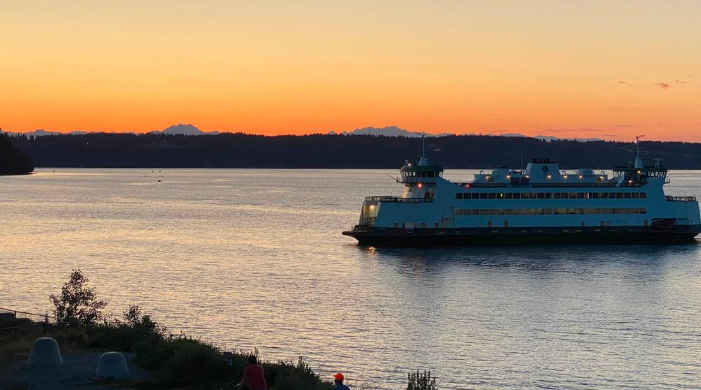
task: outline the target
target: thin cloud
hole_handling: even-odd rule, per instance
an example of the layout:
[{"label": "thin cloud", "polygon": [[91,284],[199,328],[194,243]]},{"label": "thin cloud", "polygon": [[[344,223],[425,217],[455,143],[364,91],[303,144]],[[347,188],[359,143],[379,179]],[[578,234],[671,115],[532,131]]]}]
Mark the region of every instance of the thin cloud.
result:
[{"label": "thin cloud", "polygon": [[620,80],[616,83],[629,86],[631,85],[626,81]]},{"label": "thin cloud", "polygon": [[653,84],[663,89],[664,90],[668,89],[670,87],[669,84],[661,82]]},{"label": "thin cloud", "polygon": [[676,80],[674,81],[678,84],[687,84],[687,82],[682,80]]},{"label": "thin cloud", "polygon": [[604,129],[592,128],[561,128],[559,129],[550,129],[546,130],[547,132],[556,133],[563,133],[576,132],[574,133],[583,132],[602,132],[606,130]]},{"label": "thin cloud", "polygon": [[638,126],[635,124],[612,124],[613,127],[626,128],[633,128]]}]

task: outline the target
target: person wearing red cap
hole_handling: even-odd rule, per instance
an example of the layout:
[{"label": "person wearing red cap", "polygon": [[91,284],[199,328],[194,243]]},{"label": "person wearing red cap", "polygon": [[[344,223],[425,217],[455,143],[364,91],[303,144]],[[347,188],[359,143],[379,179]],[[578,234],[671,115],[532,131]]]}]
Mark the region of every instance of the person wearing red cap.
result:
[{"label": "person wearing red cap", "polygon": [[344,385],[343,383],[344,379],[344,375],[342,373],[338,373],[334,375],[334,386],[331,390],[350,390],[349,387]]}]

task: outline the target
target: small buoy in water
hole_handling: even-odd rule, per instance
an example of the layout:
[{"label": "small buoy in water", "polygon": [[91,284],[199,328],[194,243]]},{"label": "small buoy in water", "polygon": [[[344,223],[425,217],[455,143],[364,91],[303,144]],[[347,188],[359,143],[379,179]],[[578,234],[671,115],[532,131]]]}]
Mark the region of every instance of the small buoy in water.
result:
[{"label": "small buoy in water", "polygon": [[161,181],[159,178],[158,182],[160,183]]},{"label": "small buoy in water", "polygon": [[100,357],[96,368],[95,375],[102,378],[110,378],[119,379],[128,378],[130,375],[124,356],[118,352],[105,352]]}]

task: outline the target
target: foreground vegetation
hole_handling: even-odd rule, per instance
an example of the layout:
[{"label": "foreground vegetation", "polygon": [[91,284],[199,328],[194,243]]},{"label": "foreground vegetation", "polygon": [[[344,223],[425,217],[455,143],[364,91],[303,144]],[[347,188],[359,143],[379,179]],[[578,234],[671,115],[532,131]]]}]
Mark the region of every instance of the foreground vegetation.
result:
[{"label": "foreground vegetation", "polygon": [[[79,270],[74,270],[70,279],[63,287],[60,295],[51,295],[51,300],[55,307],[55,322],[44,335],[45,326],[27,319],[20,319],[12,326],[36,325],[0,332],[0,365],[7,362],[25,359],[36,337],[49,336],[57,340],[63,353],[86,350],[110,350],[135,353],[134,363],[150,372],[153,378],[153,383],[142,385],[154,388],[211,388],[232,389],[241,379],[251,351],[225,351],[212,344],[180,334],[175,335],[154,321],[137,306],[131,306],[118,318],[106,317],[102,312],[107,303],[97,299],[94,289],[88,286],[88,281]],[[301,358],[296,362],[262,362],[269,390],[329,390],[334,384],[320,379]],[[436,384],[430,373],[410,373],[408,390],[436,390]],[[372,389],[366,386],[361,388],[367,390]]]}]

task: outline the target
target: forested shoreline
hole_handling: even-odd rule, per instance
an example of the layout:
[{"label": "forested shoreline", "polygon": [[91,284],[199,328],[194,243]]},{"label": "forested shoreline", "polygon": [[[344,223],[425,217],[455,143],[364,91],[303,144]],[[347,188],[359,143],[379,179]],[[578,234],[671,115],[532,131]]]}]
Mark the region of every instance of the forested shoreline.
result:
[{"label": "forested shoreline", "polygon": [[12,142],[14,139],[8,135],[0,133],[0,175],[17,175],[28,174],[34,171],[34,165],[31,157],[24,153],[14,146]]},{"label": "forested shoreline", "polygon": [[[405,160],[415,161],[421,154],[421,140],[416,138],[352,135],[302,135],[263,136],[238,133],[200,136],[152,134],[128,134],[90,133],[82,135],[55,135],[32,138],[12,137],[12,142],[20,149],[32,157],[36,166],[44,167],[143,168],[399,168]],[[562,168],[606,168],[629,163],[635,159],[635,144],[631,142],[554,140],[549,142],[533,138],[471,135],[452,135],[426,138],[426,155],[434,162],[446,168],[490,168],[504,166],[518,167],[534,158],[549,158],[558,162]],[[651,165],[658,158],[668,169],[701,169],[701,143],[647,141],[642,143],[641,156]]]}]

